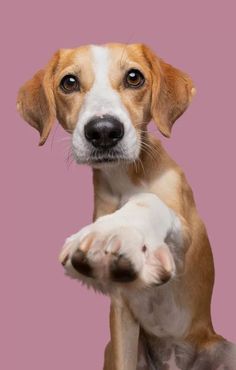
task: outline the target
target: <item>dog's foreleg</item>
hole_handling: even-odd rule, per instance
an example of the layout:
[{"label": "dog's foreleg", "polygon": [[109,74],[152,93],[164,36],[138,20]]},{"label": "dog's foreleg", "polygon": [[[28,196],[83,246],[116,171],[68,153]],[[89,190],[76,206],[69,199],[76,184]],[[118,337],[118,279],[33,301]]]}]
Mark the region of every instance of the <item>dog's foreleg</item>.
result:
[{"label": "dog's foreleg", "polygon": [[184,253],[189,242],[189,234],[184,220],[179,216],[155,195],[151,193],[139,193],[129,199],[125,205],[112,214],[100,217],[92,224],[85,227],[81,231],[67,239],[65,246],[61,254],[61,260],[64,265],[68,275],[81,280],[104,292],[110,292],[120,283],[131,283],[135,286],[140,288],[156,284],[162,284],[175,276],[178,268],[183,265]]}]

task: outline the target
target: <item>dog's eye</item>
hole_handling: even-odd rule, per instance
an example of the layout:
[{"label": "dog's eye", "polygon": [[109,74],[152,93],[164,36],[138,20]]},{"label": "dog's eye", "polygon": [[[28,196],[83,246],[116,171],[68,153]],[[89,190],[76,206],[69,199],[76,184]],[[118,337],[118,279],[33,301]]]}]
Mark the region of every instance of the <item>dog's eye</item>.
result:
[{"label": "dog's eye", "polygon": [[60,87],[63,91],[63,92],[67,93],[71,93],[75,91],[79,91],[80,87],[79,81],[77,77],[73,75],[67,75],[63,77],[60,83]]},{"label": "dog's eye", "polygon": [[144,84],[145,80],[145,79],[143,75],[139,70],[135,69],[132,69],[128,71],[125,77],[125,86],[127,87],[136,88],[140,87]]}]

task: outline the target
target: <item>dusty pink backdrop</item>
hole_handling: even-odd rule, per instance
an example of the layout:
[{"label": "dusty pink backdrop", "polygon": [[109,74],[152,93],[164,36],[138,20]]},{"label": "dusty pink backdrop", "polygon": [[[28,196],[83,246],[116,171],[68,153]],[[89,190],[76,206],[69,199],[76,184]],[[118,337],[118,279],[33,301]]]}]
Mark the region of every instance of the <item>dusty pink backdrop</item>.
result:
[{"label": "dusty pink backdrop", "polygon": [[68,143],[62,139],[67,136],[58,126],[43,149],[37,146],[38,138],[37,133],[22,121],[16,112],[15,105],[16,93],[21,84],[46,63],[56,49],[60,47],[74,47],[82,44],[114,41],[121,42],[146,42],[166,60],[190,73],[196,84],[198,93],[191,107],[177,123],[171,140],[162,140],[169,151],[185,170],[194,191],[199,211],[205,221],[212,244],[216,269],[216,279],[212,309],[214,323],[216,330],[231,340],[236,342],[235,314],[236,310],[235,291],[236,272],[235,267],[235,139],[236,135],[235,112],[235,10],[233,1],[220,2],[166,1],[83,1],[69,1],[61,2],[9,1],[2,5],[1,80],[1,159],[3,163],[1,167],[1,208],[4,224],[1,257],[1,282],[4,286],[1,292],[1,325],[2,355],[0,367],[8,370],[74,369],[93,370],[102,368],[103,348],[108,339],[108,299],[87,290],[65,276],[57,258],[65,237],[76,231],[91,220],[92,204],[91,174],[89,169],[72,165],[68,169],[65,161]]}]

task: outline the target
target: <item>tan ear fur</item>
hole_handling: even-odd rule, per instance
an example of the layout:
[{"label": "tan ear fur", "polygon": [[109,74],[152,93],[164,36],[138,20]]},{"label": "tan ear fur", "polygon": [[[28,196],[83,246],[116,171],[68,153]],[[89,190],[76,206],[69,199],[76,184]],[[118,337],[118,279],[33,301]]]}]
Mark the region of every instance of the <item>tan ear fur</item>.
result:
[{"label": "tan ear fur", "polygon": [[56,110],[53,89],[53,75],[59,59],[59,50],[53,57],[45,69],[37,72],[32,79],[28,81],[20,88],[17,99],[17,108],[23,119],[29,123],[33,127],[39,131],[40,137],[39,145],[43,145],[46,141],[56,118]]},{"label": "tan ear fur", "polygon": [[185,73],[164,62],[163,60],[158,58],[148,47],[144,45],[144,53],[150,67],[152,76],[152,91],[151,114],[158,128],[163,135],[167,137],[170,137],[173,124],[184,112],[187,108],[196,91],[190,77]]}]

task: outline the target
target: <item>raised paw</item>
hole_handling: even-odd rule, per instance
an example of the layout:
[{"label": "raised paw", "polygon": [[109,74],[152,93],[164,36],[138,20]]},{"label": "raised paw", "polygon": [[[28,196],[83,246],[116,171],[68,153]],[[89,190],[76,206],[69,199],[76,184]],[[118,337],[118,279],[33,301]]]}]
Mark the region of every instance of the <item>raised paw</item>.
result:
[{"label": "raised paw", "polygon": [[171,254],[167,245],[163,243],[154,249],[145,244],[145,238],[140,231],[135,228],[122,226],[111,229],[108,227],[101,227],[101,224],[95,223],[87,227],[67,240],[60,256],[60,260],[69,276],[79,279],[103,291],[108,290],[115,284],[120,283],[131,283],[139,287],[156,284],[162,284],[168,281],[174,273],[175,265]]}]

